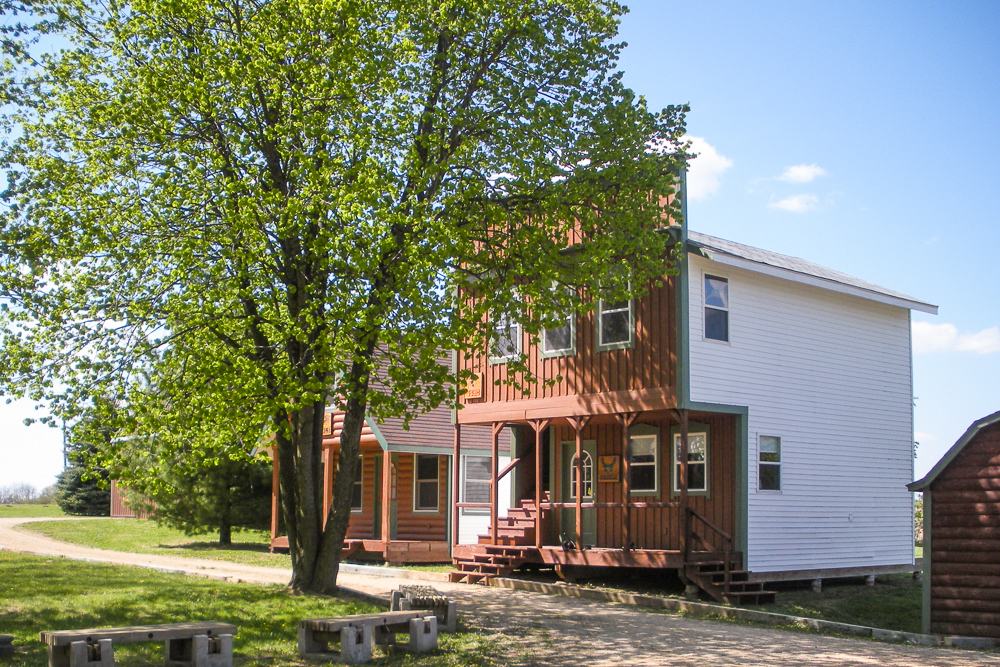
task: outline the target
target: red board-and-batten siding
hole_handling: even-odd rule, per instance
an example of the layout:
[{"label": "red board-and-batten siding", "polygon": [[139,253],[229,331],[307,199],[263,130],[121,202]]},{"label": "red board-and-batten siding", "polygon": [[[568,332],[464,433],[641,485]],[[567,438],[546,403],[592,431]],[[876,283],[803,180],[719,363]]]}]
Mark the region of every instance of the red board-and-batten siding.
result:
[{"label": "red board-and-batten siding", "polygon": [[120,486],[116,480],[111,480],[111,497],[110,516],[113,518],[138,518],[145,519],[149,518],[149,514],[144,511],[137,512],[130,507],[123,492],[123,487]]},{"label": "red board-and-batten siding", "polygon": [[626,349],[598,351],[596,343],[596,313],[592,311],[576,317],[576,354],[543,359],[537,345],[529,345],[526,335],[521,345],[528,355],[527,365],[539,381],[529,385],[526,393],[504,381],[507,377],[506,364],[489,364],[489,350],[484,350],[459,359],[460,366],[477,374],[481,380],[482,398],[462,398],[463,408],[458,411],[458,423],[481,424],[496,421],[520,421],[525,419],[613,412],[671,408],[675,406],[676,331],[675,320],[674,281],[672,277],[663,280],[661,285],[650,284],[647,295],[634,301],[634,346]]},{"label": "red board-and-batten siding", "polygon": [[929,486],[931,497],[931,541],[929,554],[930,586],[930,633],[1000,638],[1000,420],[979,430]]},{"label": "red board-and-batten siding", "polygon": [[[731,415],[691,413],[692,432],[701,431],[704,424],[709,432],[708,473],[708,494],[691,493],[687,504],[730,535],[734,533],[735,455],[736,421]],[[637,549],[668,550],[681,550],[680,534],[676,528],[681,525],[679,501],[675,507],[634,508],[630,510],[631,540]],[[679,499],[671,485],[672,456],[671,430],[677,428],[677,421],[671,418],[653,419],[640,417],[634,426],[649,425],[659,429],[658,476],[658,494],[632,495],[631,502],[659,502]],[[582,432],[582,440],[596,440],[598,456],[621,456],[622,442],[621,425],[602,423],[589,425]],[[597,547],[622,548],[622,514],[621,508],[597,508]],[[616,503],[622,500],[622,483],[595,482],[597,503]],[[555,442],[574,442],[575,432],[570,426],[554,426]],[[559,470],[554,480],[556,497],[566,497],[561,488],[566,474]],[[714,540],[713,535],[701,529],[699,532]],[[721,549],[726,545],[716,542],[715,547]]]}]

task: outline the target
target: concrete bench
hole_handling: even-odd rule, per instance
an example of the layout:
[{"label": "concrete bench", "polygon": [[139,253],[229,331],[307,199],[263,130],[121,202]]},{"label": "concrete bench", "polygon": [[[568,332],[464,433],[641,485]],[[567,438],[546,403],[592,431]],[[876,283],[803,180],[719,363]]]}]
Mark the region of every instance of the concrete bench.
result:
[{"label": "concrete bench", "polygon": [[164,641],[165,667],[232,667],[232,640],[238,629],[232,624],[210,621],[204,622],[74,630],[48,631],[40,632],[40,640],[48,646],[49,667],[114,667],[113,644],[152,641]]},{"label": "concrete bench", "polygon": [[440,631],[453,633],[457,631],[457,604],[432,587],[419,585],[402,585],[398,590],[391,593],[390,610],[423,610],[432,611],[438,619],[438,626]]},{"label": "concrete bench", "polygon": [[[417,611],[389,611],[389,612],[324,619],[309,619],[300,621],[298,628],[298,643],[300,656],[314,660],[338,660],[351,665],[371,661],[373,644],[386,645],[395,644],[395,634],[409,633],[408,649],[419,654],[437,648],[437,617]],[[331,643],[339,643],[339,650],[331,649]]]}]

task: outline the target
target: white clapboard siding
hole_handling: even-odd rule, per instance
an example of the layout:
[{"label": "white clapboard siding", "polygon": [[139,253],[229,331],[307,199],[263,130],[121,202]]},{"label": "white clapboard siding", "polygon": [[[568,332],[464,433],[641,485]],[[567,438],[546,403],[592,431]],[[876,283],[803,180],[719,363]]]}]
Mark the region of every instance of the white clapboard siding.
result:
[{"label": "white clapboard siding", "polygon": [[[909,310],[692,257],[690,265],[690,381],[692,401],[748,406],[748,568],[756,572],[905,564],[913,562],[912,499],[905,485],[912,480],[912,395]],[[704,273],[729,278],[730,343],[704,340],[703,332]],[[781,492],[758,491],[758,444],[760,434],[781,437]]]},{"label": "white clapboard siding", "polygon": [[[490,515],[489,510],[473,510],[462,508],[459,513],[459,544],[477,544],[479,535],[488,535],[490,526]],[[508,474],[499,482],[498,501],[498,516],[504,516],[510,506],[512,474]],[[498,468],[502,470],[510,463],[510,456],[499,456]],[[463,465],[461,469],[463,477],[461,481],[464,489],[464,460],[469,455],[462,455]],[[489,460],[489,453],[485,452],[484,457]]]}]

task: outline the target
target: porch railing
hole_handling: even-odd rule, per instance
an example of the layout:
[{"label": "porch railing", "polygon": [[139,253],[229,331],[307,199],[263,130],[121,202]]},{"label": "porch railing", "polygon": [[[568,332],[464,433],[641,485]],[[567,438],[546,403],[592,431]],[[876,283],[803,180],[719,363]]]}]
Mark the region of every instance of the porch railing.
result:
[{"label": "porch railing", "polygon": [[707,551],[718,553],[718,549],[696,530],[696,521],[710,530],[723,540],[724,583],[726,591],[731,581],[732,555],[732,547],[733,539],[731,535],[719,527],[695,509],[687,507],[688,523],[688,533],[684,545],[684,563],[688,564],[691,546],[696,539]]}]

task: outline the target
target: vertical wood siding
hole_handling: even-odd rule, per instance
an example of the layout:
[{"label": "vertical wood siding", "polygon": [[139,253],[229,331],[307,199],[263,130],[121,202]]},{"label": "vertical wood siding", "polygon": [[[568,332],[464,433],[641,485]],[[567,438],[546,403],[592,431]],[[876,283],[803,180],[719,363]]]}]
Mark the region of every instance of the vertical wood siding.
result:
[{"label": "vertical wood siding", "polygon": [[447,516],[448,510],[447,499],[448,459],[443,456],[438,456],[439,506],[436,512],[414,511],[414,471],[415,455],[410,453],[398,453],[397,520],[397,531],[395,539],[402,540],[447,540]]},{"label": "vertical wood siding", "polygon": [[674,278],[666,278],[661,286],[650,284],[647,295],[635,301],[635,344],[631,349],[596,351],[596,312],[576,316],[576,354],[543,359],[536,344],[529,347],[527,335],[523,335],[522,348],[528,355],[528,365],[539,381],[527,387],[528,394],[502,381],[507,379],[506,364],[489,364],[489,351],[484,349],[460,360],[461,367],[473,370],[482,378],[483,397],[479,399],[462,399],[469,404],[511,401],[674,386],[676,333],[674,310]]},{"label": "vertical wood siding", "polygon": [[[690,418],[693,422],[707,423],[709,430],[709,495],[689,495],[689,505],[732,536],[734,528],[735,488],[735,419],[727,415],[691,413]],[[677,550],[681,548],[679,529],[679,508],[632,508],[631,513],[631,535],[635,548]],[[672,494],[671,481],[672,450],[670,430],[678,423],[667,418],[660,419],[640,418],[637,424],[648,424],[659,428],[658,477],[659,494],[642,496],[632,495],[632,502],[647,502],[680,500]],[[597,508],[597,547],[621,548],[623,536],[623,514],[621,508]],[[622,429],[617,423],[590,424],[582,433],[583,440],[596,440],[598,456],[622,456]],[[596,482],[596,503],[622,502],[622,483]],[[573,428],[558,425],[555,429],[555,443],[572,442],[576,438]],[[560,487],[566,473],[561,468],[561,456],[557,454],[554,474],[558,482],[553,488]]]},{"label": "vertical wood siding", "polygon": [[[756,572],[908,564],[913,562],[912,497],[905,487],[912,479],[912,398],[909,312],[904,309],[723,265],[694,256],[689,263],[691,400],[749,407],[748,479],[749,490],[748,567]],[[705,272],[729,279],[730,342],[706,340],[703,335],[703,282]],[[758,491],[758,442],[761,435],[781,437],[781,492]]]},{"label": "vertical wood siding", "polygon": [[933,498],[931,518],[932,523],[930,564],[931,596],[930,620],[932,633],[1000,638],[1000,423],[982,428],[929,487]]}]

